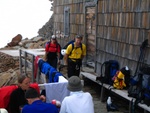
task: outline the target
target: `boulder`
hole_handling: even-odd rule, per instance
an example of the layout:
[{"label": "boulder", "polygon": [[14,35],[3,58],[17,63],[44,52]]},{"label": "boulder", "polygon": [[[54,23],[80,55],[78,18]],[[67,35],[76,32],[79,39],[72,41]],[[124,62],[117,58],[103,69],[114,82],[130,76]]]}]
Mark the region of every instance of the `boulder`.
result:
[{"label": "boulder", "polygon": [[11,42],[7,44],[7,45],[11,47],[14,46],[18,45],[18,44],[22,39],[22,35],[19,34],[13,38]]}]

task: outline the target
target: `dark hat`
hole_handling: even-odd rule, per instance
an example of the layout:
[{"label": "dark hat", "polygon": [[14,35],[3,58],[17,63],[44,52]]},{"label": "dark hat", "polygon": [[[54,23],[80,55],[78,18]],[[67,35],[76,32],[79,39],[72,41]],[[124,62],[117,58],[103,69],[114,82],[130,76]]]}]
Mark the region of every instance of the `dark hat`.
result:
[{"label": "dark hat", "polygon": [[39,97],[39,94],[36,89],[32,88],[30,88],[26,91],[25,95],[25,98],[35,98]]},{"label": "dark hat", "polygon": [[68,81],[68,87],[67,85],[68,90],[73,91],[73,92],[76,91],[81,91],[82,89],[81,79],[77,76],[73,76],[69,78]]}]

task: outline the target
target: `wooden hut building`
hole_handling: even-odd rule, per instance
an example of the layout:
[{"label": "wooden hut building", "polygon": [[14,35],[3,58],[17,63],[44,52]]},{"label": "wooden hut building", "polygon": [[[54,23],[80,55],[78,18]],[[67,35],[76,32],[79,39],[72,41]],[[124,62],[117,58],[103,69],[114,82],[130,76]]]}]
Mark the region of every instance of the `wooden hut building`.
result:
[{"label": "wooden hut building", "polygon": [[[63,46],[69,41],[74,38],[76,34],[81,34],[84,36],[83,43],[85,43],[87,47],[87,55],[83,63],[92,66],[97,74],[100,75],[101,67],[102,63],[108,60],[117,60],[121,67],[128,66],[131,70],[133,74],[135,71],[139,57],[140,53],[140,47],[143,41],[146,39],[150,40],[150,0],[53,0],[54,22],[54,34],[58,35],[60,44]],[[149,45],[146,49],[144,61],[146,64],[150,64],[150,50]]]}]

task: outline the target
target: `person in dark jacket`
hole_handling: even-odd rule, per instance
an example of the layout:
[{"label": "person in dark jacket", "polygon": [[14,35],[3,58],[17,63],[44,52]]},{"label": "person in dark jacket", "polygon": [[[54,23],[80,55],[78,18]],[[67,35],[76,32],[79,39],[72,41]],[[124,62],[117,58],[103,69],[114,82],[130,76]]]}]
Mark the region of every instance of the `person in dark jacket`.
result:
[{"label": "person in dark jacket", "polygon": [[15,90],[14,90],[10,96],[9,108],[9,112],[12,113],[20,113],[20,109],[23,105],[27,104],[27,100],[25,98],[25,92],[30,86],[30,78],[28,76],[22,75],[24,76],[19,76],[18,81],[18,85],[19,87]]},{"label": "person in dark jacket", "polygon": [[40,100],[38,92],[33,88],[30,88],[26,91],[25,96],[28,101],[28,104],[30,105],[25,105],[22,110],[22,113],[59,113],[59,112],[56,106],[50,103],[47,103],[43,102]]},{"label": "person in dark jacket", "polygon": [[[20,77],[19,75],[18,82],[18,88],[11,93],[10,97],[9,106],[9,110],[8,108],[9,113],[20,113],[20,112],[22,108],[25,104],[28,104],[27,99],[26,101],[25,94],[26,90],[30,88],[31,87],[30,85],[31,81],[30,77],[29,77],[25,75],[21,75]],[[44,100],[42,101],[45,101],[45,98],[42,94],[40,98]]]}]

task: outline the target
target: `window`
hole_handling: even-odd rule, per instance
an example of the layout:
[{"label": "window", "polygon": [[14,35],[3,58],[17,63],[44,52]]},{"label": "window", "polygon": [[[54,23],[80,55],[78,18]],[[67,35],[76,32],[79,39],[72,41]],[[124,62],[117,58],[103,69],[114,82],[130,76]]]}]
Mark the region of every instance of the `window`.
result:
[{"label": "window", "polygon": [[69,23],[70,19],[69,14],[69,8],[67,7],[65,7],[64,12],[64,33],[65,37],[68,37],[69,35]]}]

